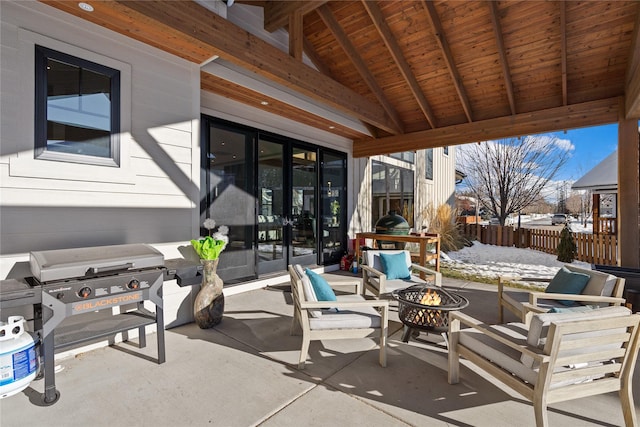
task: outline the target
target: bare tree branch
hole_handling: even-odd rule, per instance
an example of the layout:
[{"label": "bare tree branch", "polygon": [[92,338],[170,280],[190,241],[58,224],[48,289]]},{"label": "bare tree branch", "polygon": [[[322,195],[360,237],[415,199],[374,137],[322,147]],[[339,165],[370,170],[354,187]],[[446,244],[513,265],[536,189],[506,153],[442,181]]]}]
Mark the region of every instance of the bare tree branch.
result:
[{"label": "bare tree branch", "polygon": [[529,136],[522,138],[513,138],[496,141],[490,141],[462,146],[458,153],[460,165],[467,176],[465,182],[477,196],[482,204],[489,209],[499,218],[500,224],[504,225],[506,218],[512,213],[518,212],[537,202],[543,189],[569,159],[569,152],[566,146],[557,143],[557,138],[548,136]]}]

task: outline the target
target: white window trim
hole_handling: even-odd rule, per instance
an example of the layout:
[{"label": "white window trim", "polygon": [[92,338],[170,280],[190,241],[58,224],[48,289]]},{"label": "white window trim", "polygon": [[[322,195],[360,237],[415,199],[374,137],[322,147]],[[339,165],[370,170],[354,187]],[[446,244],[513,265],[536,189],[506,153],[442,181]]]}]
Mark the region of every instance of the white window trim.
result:
[{"label": "white window trim", "polygon": [[[19,68],[21,72],[21,87],[25,89],[21,107],[21,115],[25,120],[24,138],[27,149],[18,153],[9,159],[9,176],[94,182],[104,182],[128,184],[135,184],[135,173],[131,170],[130,149],[134,141],[131,134],[131,105],[132,101],[131,76],[131,65],[67,43],[21,28],[18,31],[19,53]],[[34,136],[35,128],[34,120],[35,112],[35,45],[39,45],[113,68],[120,71],[121,86],[120,103],[120,167],[54,161],[34,158],[35,142]]]}]

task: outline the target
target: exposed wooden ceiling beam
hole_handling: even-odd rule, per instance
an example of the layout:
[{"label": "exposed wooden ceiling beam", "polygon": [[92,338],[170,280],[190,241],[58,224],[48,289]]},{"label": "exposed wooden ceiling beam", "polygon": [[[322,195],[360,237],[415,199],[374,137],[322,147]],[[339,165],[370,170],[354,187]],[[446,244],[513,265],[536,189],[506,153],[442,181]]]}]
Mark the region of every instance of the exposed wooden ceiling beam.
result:
[{"label": "exposed wooden ceiling beam", "polygon": [[512,116],[516,114],[515,97],[514,99],[513,85],[509,66],[505,48],[503,35],[496,1],[488,1],[487,4],[489,6],[492,23],[502,70],[505,87]]},{"label": "exposed wooden ceiling beam", "polygon": [[293,57],[299,61],[302,61],[303,45],[304,38],[303,35],[303,15],[297,11],[290,14],[289,17],[288,33],[289,35],[289,54]]},{"label": "exposed wooden ceiling beam", "polygon": [[330,106],[386,131],[394,133],[396,127],[380,106],[361,95],[315,70],[214,13],[191,1],[116,1],[110,0],[95,2],[93,13],[84,13],[75,2],[66,1],[44,0],[43,2],[97,24],[196,63],[202,63],[216,55],[242,67],[279,83],[313,99],[319,103]]},{"label": "exposed wooden ceiling beam", "polygon": [[636,19],[631,47],[626,75],[625,96],[625,119],[640,118],[640,4],[638,4],[638,11],[636,15]]},{"label": "exposed wooden ceiling beam", "polygon": [[289,15],[296,13],[303,15],[310,12],[323,5],[327,1],[267,1],[264,6],[264,29],[267,31],[272,32],[287,25],[289,21]]},{"label": "exposed wooden ceiling beam", "polygon": [[376,3],[371,1],[362,0],[363,5],[369,14],[380,35],[387,47],[391,55],[403,76],[419,106],[426,118],[431,128],[436,128],[437,124],[435,116],[410,66],[407,62],[396,39],[392,33],[384,18],[380,9]]},{"label": "exposed wooden ceiling beam", "polygon": [[309,59],[318,70],[323,74],[333,79],[332,73],[328,66],[322,60],[315,50],[314,46],[310,43],[306,37],[303,37],[303,50]]},{"label": "exposed wooden ceiling beam", "polygon": [[560,48],[561,52],[562,94],[563,105],[568,105],[567,71],[567,53],[566,30],[566,8],[564,0],[559,2],[560,12],[560,26],[561,44]]},{"label": "exposed wooden ceiling beam", "polygon": [[403,126],[397,112],[386,97],[362,58],[338,23],[330,9],[327,5],[323,5],[316,10],[319,15],[325,24],[334,36],[357,70],[362,78],[391,119],[395,126],[392,134],[399,134],[403,133]]},{"label": "exposed wooden ceiling beam", "polygon": [[471,122],[473,121],[470,103],[454,60],[439,17],[432,1],[422,0],[423,5],[431,24],[434,35],[441,49],[455,88],[468,121]]},{"label": "exposed wooden ceiling beam", "polygon": [[353,150],[353,157],[362,157],[414,150],[461,144],[554,131],[565,129],[599,125],[617,122],[621,111],[622,98],[616,97],[607,99],[560,107],[539,111],[519,114],[480,121],[427,130],[403,135],[393,136],[377,139],[363,139],[354,141]]}]

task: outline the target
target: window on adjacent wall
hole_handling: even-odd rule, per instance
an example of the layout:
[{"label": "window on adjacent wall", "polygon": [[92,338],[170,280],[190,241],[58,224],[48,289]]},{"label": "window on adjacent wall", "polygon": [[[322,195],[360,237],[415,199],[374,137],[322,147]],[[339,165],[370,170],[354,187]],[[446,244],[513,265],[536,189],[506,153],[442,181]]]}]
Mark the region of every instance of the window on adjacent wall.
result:
[{"label": "window on adjacent wall", "polygon": [[111,166],[119,166],[120,160],[119,134],[120,130],[120,74],[118,70],[40,46],[36,46],[35,99],[36,124],[35,135],[35,157],[41,159]]},{"label": "window on adjacent wall", "polygon": [[398,167],[375,161],[372,161],[372,226],[375,230],[375,223],[390,211],[393,210],[406,219],[411,228],[414,226],[414,174],[412,170]]},{"label": "window on adjacent wall", "polygon": [[425,178],[431,180],[433,180],[433,149],[426,149],[425,152]]},{"label": "window on adjacent wall", "polygon": [[389,154],[389,157],[391,157],[396,159],[405,161],[414,164],[415,152],[411,151],[405,151],[407,152],[402,152]]}]

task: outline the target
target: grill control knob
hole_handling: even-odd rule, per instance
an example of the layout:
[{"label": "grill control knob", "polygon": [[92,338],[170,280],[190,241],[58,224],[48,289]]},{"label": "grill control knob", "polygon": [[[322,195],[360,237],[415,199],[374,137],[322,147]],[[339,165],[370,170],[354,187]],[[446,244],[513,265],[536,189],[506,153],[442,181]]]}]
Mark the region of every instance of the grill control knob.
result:
[{"label": "grill control knob", "polygon": [[127,288],[132,289],[132,290],[139,289],[140,285],[139,281],[137,279],[133,279],[127,284]]},{"label": "grill control knob", "polygon": [[78,296],[81,298],[86,298],[90,296],[91,294],[91,288],[87,287],[82,287],[78,292]]}]

